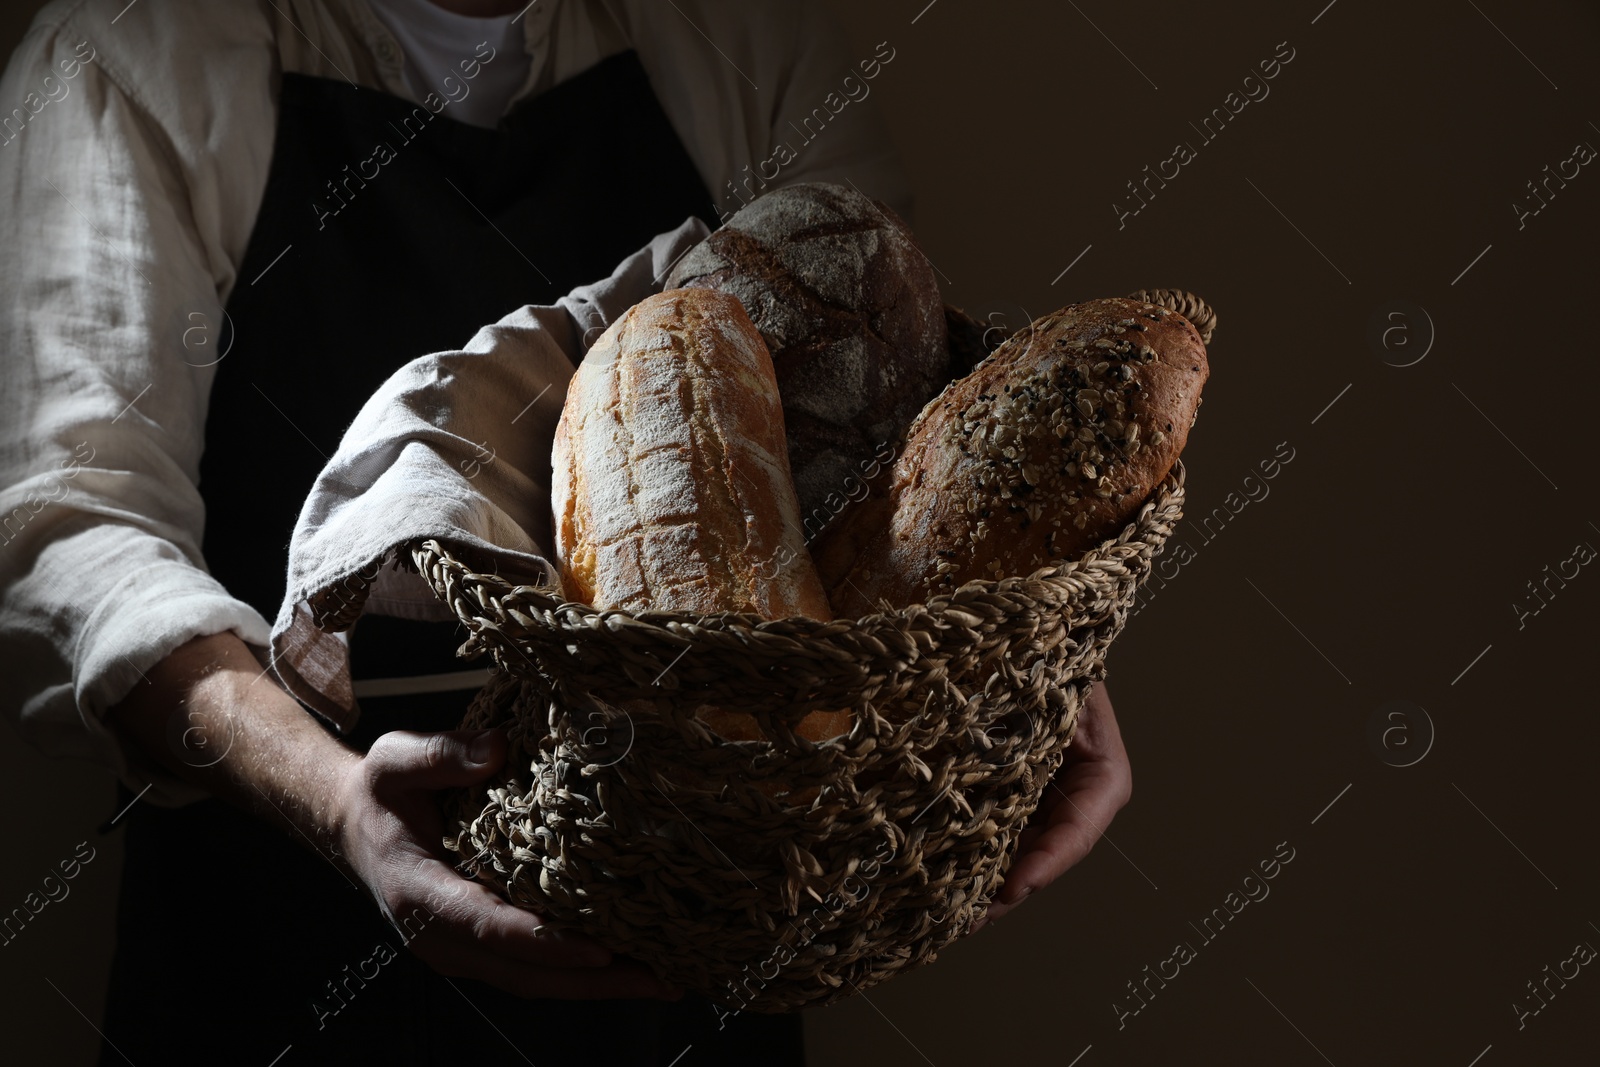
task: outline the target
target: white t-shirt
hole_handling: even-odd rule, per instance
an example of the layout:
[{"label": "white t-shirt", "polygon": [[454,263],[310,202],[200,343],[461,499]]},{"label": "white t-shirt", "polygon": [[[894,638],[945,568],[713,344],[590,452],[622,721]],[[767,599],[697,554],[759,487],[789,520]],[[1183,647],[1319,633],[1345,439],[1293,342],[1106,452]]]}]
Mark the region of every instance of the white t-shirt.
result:
[{"label": "white t-shirt", "polygon": [[405,83],[419,99],[431,91],[452,100],[450,116],[465,123],[493,128],[525,81],[533,60],[524,47],[524,33],[520,22],[527,10],[497,17],[473,17],[449,12],[429,0],[369,0],[374,13],[395,37],[403,50]]}]

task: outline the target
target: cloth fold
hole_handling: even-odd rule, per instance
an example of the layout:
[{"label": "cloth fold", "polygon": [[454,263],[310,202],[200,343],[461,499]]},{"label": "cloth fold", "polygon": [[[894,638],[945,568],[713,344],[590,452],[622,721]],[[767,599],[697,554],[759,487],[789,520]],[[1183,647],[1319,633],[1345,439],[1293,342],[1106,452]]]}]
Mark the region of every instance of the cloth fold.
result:
[{"label": "cloth fold", "polygon": [[351,684],[348,635],[319,630],[308,602],[314,597],[351,598],[365,612],[422,620],[454,618],[416,574],[395,568],[373,568],[413,539],[434,538],[462,546],[515,582],[556,585],[550,511],[551,449],[569,380],[588,348],[610,324],[643,298],[658,292],[673,263],[710,232],[702,220],[692,217],[627,258],[604,280],[578,287],[551,306],[525,306],[478,332],[462,350],[428,354],[403,366],[365,403],[313,485],[296,523],[290,546],[286,592],[271,633],[272,669],[288,691],[345,734],[352,730],[360,713]]}]

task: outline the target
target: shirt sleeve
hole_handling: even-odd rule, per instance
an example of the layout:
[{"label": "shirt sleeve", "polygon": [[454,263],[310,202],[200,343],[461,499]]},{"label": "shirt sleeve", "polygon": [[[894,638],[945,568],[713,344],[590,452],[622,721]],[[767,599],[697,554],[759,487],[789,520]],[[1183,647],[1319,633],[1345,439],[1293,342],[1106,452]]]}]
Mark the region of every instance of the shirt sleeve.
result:
[{"label": "shirt sleeve", "polygon": [[894,82],[897,49],[887,40],[851,52],[842,32],[823,5],[814,3],[796,3],[794,32],[785,39],[793,43],[779,65],[774,87],[777,97],[767,152],[752,167],[758,178],[773,174],[778,185],[825,180],[849,185],[887,204],[911,224],[913,208],[912,192],[875,96],[881,86]]},{"label": "shirt sleeve", "polygon": [[0,377],[0,702],[24,738],[49,755],[97,760],[156,803],[177,805],[205,795],[120,742],[104,717],[167,654],[194,637],[231,630],[253,645],[266,647],[270,627],[258,612],[234,598],[208,574],[199,550],[205,513],[197,485],[206,409],[222,327],[217,272],[193,221],[194,199],[169,140],[87,37],[62,20],[36,22],[0,79],[0,100],[23,102],[0,126]]},{"label": "shirt sleeve", "polygon": [[824,181],[845,184],[886,203],[910,223],[912,199],[906,176],[879,111],[879,91],[894,78],[897,51],[891,40],[853,51],[821,5],[795,0],[751,4],[722,0],[678,0],[670,5],[648,0],[604,0],[629,45],[637,49],[660,102],[702,176],[723,219],[766,190],[803,182]]}]

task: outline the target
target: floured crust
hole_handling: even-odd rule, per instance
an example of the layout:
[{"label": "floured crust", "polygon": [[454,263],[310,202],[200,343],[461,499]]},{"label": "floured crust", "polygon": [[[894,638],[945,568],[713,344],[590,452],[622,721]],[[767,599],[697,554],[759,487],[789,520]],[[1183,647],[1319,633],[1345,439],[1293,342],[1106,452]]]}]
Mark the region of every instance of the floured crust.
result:
[{"label": "floured crust", "polygon": [[827,621],[832,615],[807,553],[788,467],[782,417],[770,356],[736,298],[710,290],[679,290],[647,297],[612,325],[590,350],[572,381],[554,440],[552,494],[558,556],[569,596],[598,608],[655,609],[696,613],[751,612],[773,619],[800,615]]},{"label": "floured crust", "polygon": [[826,497],[839,491],[882,444],[897,442],[907,425],[949,379],[944,309],[934,272],[907,226],[889,209],[844,185],[805,183],[774,190],[749,203],[674,266],[665,285],[716,289],[738,296],[771,352],[785,415],[790,463],[803,516],[818,527],[827,521]]},{"label": "floured crust", "polygon": [[[804,543],[785,447],[783,418],[769,354],[737,299],[712,290],[674,290],[644,299],[609,328],[588,353],[572,381],[554,440],[552,492],[557,554],[568,596],[598,608],[674,610],[693,613],[750,612],[772,619],[801,615],[827,622],[833,616]],[[729,741],[764,739],[754,719],[739,712],[706,706],[697,716]],[[814,712],[797,725],[797,733],[815,742],[850,730],[850,712]]]},{"label": "floured crust", "polygon": [[1208,370],[1205,349],[1192,323],[1174,311],[1141,301],[1112,298],[1071,305],[1038,320],[949,387],[917,417],[887,489],[862,503],[819,537],[814,554],[831,602],[840,615],[855,617],[928,599],[971,580],[1019,576],[1059,559],[1070,559],[1120,532],[1179,457],[1196,414]]}]

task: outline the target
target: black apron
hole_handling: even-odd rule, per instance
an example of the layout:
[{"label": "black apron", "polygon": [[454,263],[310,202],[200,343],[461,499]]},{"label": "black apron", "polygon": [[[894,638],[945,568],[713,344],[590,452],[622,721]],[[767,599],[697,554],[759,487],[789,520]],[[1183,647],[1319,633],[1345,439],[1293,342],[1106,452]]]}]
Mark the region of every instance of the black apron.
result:
[{"label": "black apron", "polygon": [[[524,102],[490,131],[375,90],[285,73],[277,137],[265,195],[227,312],[233,337],[212,388],[200,487],[208,511],[203,551],[209,567],[231,592],[274,619],[284,591],[288,543],[301,503],[359,407],[392,372],[417,355],[461,347],[479,328],[526,304],[549,304],[577,285],[605,278],[624,257],[693,214],[716,226],[715,206],[630,51]],[[104,1034],[126,1056],[139,1063],[270,1063],[289,1046],[281,1064],[597,1064],[618,1065],[802,1064],[800,1016],[741,1015],[728,1019],[693,993],[679,1002],[523,1000],[473,980],[445,980],[403,949],[368,897],[276,827],[211,799],[173,811],[136,803],[125,817],[126,857]],[[452,625],[368,617],[351,634],[352,672],[357,679],[460,671],[452,652],[464,636]],[[453,730],[472,694],[458,692],[366,699],[352,743],[363,750],[388,729]],[[102,1063],[126,1062],[107,1046]]]}]

